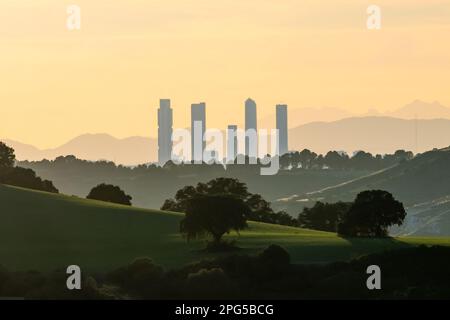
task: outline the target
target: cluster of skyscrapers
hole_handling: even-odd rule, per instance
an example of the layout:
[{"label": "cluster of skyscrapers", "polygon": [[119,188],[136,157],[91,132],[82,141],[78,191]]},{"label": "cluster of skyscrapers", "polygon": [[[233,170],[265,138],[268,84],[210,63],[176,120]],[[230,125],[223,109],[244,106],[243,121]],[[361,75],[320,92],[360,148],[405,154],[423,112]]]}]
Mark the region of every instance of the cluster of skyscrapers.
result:
[{"label": "cluster of skyscrapers", "polygon": [[[172,159],[172,150],[173,144],[172,140],[173,126],[173,113],[169,99],[161,99],[158,111],[158,162],[162,165]],[[205,135],[206,129],[206,104],[202,102],[191,105],[191,159],[201,161],[206,147]],[[258,158],[257,106],[255,101],[249,98],[245,102],[245,155],[251,158]],[[276,150],[276,155],[282,155],[288,152],[288,126],[287,105],[281,104],[276,106],[276,127],[278,134]],[[229,125],[227,129],[227,159],[235,159],[238,155],[238,125]]]}]

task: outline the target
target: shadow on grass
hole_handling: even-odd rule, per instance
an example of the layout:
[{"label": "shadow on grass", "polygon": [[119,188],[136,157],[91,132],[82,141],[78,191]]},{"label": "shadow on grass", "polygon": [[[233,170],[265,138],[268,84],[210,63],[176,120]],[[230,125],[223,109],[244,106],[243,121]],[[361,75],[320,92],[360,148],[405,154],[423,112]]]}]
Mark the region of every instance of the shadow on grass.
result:
[{"label": "shadow on grass", "polygon": [[243,248],[238,247],[235,240],[231,240],[227,241],[223,240],[219,242],[218,243],[213,241],[205,241],[205,245],[204,247],[200,249],[194,250],[191,252],[204,253],[211,254],[232,253],[237,252],[243,250]]},{"label": "shadow on grass", "polygon": [[382,237],[378,238],[372,237],[341,237],[340,238],[348,242],[351,246],[353,254],[350,258],[353,258],[377,252],[381,253],[384,252],[401,249],[407,248],[414,247],[414,245],[404,242],[395,238],[389,237]]},{"label": "shadow on grass", "polygon": [[335,241],[327,243],[318,243],[311,245],[292,245],[280,244],[288,251],[291,256],[293,264],[320,264],[340,261],[342,262],[347,261],[371,254],[376,253],[382,253],[400,249],[414,247],[414,245],[406,243],[394,238],[337,238],[341,241]]}]

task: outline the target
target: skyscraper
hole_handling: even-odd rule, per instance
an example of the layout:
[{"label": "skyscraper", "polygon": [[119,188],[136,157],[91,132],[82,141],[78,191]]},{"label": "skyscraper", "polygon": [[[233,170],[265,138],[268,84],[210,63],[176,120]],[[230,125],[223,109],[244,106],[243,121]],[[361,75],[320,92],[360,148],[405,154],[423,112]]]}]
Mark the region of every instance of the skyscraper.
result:
[{"label": "skyscraper", "polygon": [[277,105],[276,108],[276,127],[278,130],[279,138],[278,136],[277,154],[281,156],[282,155],[288,152],[288,124],[287,105]]},{"label": "skyscraper", "polygon": [[197,104],[192,104],[191,107],[191,158],[196,162],[203,162],[203,153],[205,149],[206,144],[204,140],[204,136],[206,129],[206,103],[199,103]]},{"label": "skyscraper", "polygon": [[227,135],[227,163],[230,162],[234,162],[237,156],[238,150],[238,149],[237,125],[230,125],[228,126]]},{"label": "skyscraper", "polygon": [[171,160],[172,154],[172,132],[173,116],[172,112],[170,99],[160,99],[160,107],[158,110],[158,161],[160,165],[164,165],[167,161]]},{"label": "skyscraper", "polygon": [[257,125],[257,114],[256,105],[255,101],[249,98],[245,102],[245,130],[246,134],[245,139],[245,155],[251,158],[257,158],[258,154],[258,148]]}]

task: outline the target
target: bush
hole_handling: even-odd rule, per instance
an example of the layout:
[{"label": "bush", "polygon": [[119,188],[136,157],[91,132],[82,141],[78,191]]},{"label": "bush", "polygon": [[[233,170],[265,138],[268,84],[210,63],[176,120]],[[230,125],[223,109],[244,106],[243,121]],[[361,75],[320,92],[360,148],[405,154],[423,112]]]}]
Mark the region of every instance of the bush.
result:
[{"label": "bush", "polygon": [[340,223],[344,220],[348,211],[352,204],[352,203],[339,202],[335,203],[323,203],[319,201],[311,208],[304,208],[302,212],[298,216],[298,222],[300,227],[324,231],[337,232],[338,227]]},{"label": "bush", "polygon": [[224,299],[233,297],[236,290],[235,286],[229,278],[221,268],[215,268],[211,269],[202,269],[197,272],[189,274],[186,281],[186,294],[189,298],[200,299]]},{"label": "bush", "polygon": [[0,173],[0,183],[31,189],[36,190],[54,193],[59,193],[58,189],[54,186],[52,182],[48,180],[44,180],[36,176],[36,173],[32,170],[19,167],[14,167],[3,171],[4,174]]},{"label": "bush", "polygon": [[128,266],[120,268],[108,274],[106,279],[143,298],[156,298],[161,296],[161,292],[163,288],[163,284],[164,272],[163,268],[153,263],[152,259],[146,258],[138,258],[128,265]]},{"label": "bush", "polygon": [[128,195],[122,190],[117,186],[105,184],[98,185],[92,189],[86,198],[96,200],[114,203],[131,206],[132,197]]}]

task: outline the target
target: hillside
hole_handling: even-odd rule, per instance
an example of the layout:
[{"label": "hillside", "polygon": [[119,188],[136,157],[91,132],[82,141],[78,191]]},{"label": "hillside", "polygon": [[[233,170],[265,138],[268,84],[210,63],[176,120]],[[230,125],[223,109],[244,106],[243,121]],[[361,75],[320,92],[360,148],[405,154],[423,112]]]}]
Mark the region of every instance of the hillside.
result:
[{"label": "hillside", "polygon": [[[173,267],[203,258],[208,255],[199,250],[204,246],[202,242],[186,243],[178,233],[178,224],[181,218],[180,214],[160,211],[139,209],[61,195],[57,195],[0,185],[0,258],[1,264],[11,269],[23,269],[50,270],[71,264],[77,264],[88,270],[97,271],[108,270],[123,265],[140,256],[148,256],[158,263],[168,267]],[[250,229],[241,233],[240,237],[234,234],[228,237],[237,239],[242,253],[254,253],[273,243],[280,244],[287,249],[296,263],[307,263],[346,260],[366,253],[424,243],[437,243],[450,245],[450,239],[429,238],[425,239],[408,238],[379,240],[357,239],[351,241],[338,238],[335,234],[259,223],[250,223]]]},{"label": "hillside", "polygon": [[148,208],[160,208],[166,199],[172,198],[176,191],[188,185],[196,185],[200,182],[206,182],[219,177],[236,178],[247,184],[250,192],[261,194],[266,200],[271,201],[291,194],[292,190],[304,193],[340,183],[369,174],[369,170],[310,170],[280,171],[278,175],[268,176],[259,175],[259,170],[250,170],[245,166],[238,166],[226,170],[221,166],[200,166],[196,165],[176,167],[171,170],[165,170],[153,168],[136,168],[120,167],[104,163],[95,163],[84,161],[70,157],[66,157],[53,161],[27,162],[18,162],[18,166],[34,170],[39,176],[52,181],[61,193],[85,197],[94,186],[104,182],[120,186],[124,190],[133,197],[133,204],[139,207]]},{"label": "hillside", "polygon": [[327,202],[352,201],[360,191],[372,189],[382,189],[390,192],[407,207],[408,216],[405,226],[396,232],[407,234],[434,235],[450,235],[450,148],[426,152],[411,160],[385,170],[335,186],[278,201],[276,205],[298,211],[305,205],[310,205],[318,200]]}]

